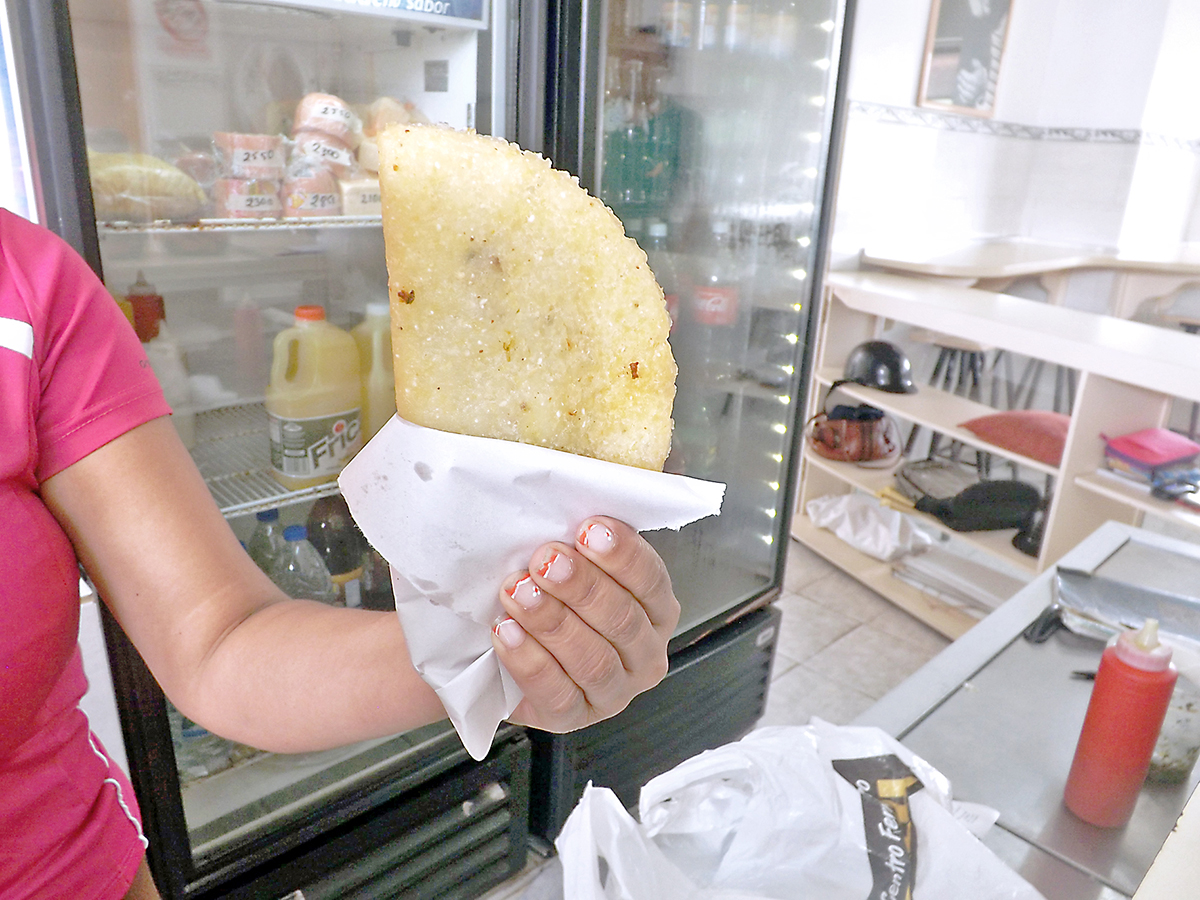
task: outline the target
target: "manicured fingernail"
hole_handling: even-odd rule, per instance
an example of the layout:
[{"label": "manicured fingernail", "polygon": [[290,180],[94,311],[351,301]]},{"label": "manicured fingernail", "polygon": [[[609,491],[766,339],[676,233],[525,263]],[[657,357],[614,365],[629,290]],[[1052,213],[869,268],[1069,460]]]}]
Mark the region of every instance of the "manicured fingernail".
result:
[{"label": "manicured fingernail", "polygon": [[515,583],[509,591],[509,595],[527,610],[531,610],[542,601],[542,592],[532,580],[531,576],[526,575]]},{"label": "manicured fingernail", "polygon": [[539,572],[542,577],[554,583],[563,583],[569,578],[573,571],[573,567],[570,559],[561,554],[556,552],[544,563]]},{"label": "manicured fingernail", "polygon": [[510,649],[515,649],[524,641],[526,634],[523,628],[513,618],[504,618],[497,622],[493,629],[494,632],[503,644]]},{"label": "manicured fingernail", "polygon": [[580,539],[583,544],[594,551],[602,553],[612,548],[614,541],[614,536],[610,529],[601,523],[593,523],[585,529]]}]

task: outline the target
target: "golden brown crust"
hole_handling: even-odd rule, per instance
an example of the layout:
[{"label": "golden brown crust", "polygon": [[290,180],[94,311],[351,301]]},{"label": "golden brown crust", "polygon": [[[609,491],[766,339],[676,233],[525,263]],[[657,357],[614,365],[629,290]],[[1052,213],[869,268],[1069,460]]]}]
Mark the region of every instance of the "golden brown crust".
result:
[{"label": "golden brown crust", "polygon": [[619,220],[566,173],[553,169],[545,159],[499,139],[439,127],[405,125],[388,128],[379,138],[385,238],[390,285],[398,412],[417,424],[459,433],[521,441],[644,468],[661,469],[669,448],[676,367],[667,340],[669,321],[663,296],[637,243],[625,237]]}]

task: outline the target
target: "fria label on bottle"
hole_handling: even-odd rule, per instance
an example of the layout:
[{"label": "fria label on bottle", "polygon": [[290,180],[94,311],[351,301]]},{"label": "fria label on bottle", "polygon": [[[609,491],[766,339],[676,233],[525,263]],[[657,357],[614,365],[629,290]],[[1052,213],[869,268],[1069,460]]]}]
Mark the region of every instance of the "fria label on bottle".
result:
[{"label": "fria label on bottle", "polygon": [[285,418],[268,413],[271,461],[273,468],[285,476],[300,478],[310,478],[337,475],[362,444],[361,409],[355,408],[326,416],[302,418]]}]

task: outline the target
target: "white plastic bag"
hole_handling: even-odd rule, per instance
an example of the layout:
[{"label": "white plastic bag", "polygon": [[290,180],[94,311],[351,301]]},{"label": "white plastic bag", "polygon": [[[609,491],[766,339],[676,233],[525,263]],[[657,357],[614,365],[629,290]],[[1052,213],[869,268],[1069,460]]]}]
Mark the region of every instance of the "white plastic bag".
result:
[{"label": "white plastic bag", "polygon": [[834,726],[814,718],[809,726],[762,728],[741,740],[701,754],[650,781],[641,791],[638,825],[609,791],[589,786],[556,842],[564,870],[564,896],[573,900],[761,900],[768,898],[817,900],[910,895],[919,900],[1035,900],[1042,896],[979,842],[971,827],[990,827],[996,816],[974,805],[953,802],[948,781],[939,772],[878,729]]},{"label": "white plastic bag", "polygon": [[913,525],[908,518],[898,511],[886,508],[872,498],[860,493],[852,492],[847,494],[822,496],[809,501],[805,506],[805,512],[814,524],[833,532],[844,541],[860,551],[881,561],[890,562],[908,554],[924,552],[932,546],[933,540],[928,534]]}]

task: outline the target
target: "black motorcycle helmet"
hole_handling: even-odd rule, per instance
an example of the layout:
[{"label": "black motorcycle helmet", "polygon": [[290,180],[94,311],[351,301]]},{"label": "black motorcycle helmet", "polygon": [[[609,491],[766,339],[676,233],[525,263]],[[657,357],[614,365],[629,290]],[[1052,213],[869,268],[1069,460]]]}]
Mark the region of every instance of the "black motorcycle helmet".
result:
[{"label": "black motorcycle helmet", "polygon": [[847,358],[842,383],[850,382],[894,393],[914,393],[917,389],[912,380],[910,361],[898,347],[886,341],[872,340],[860,344],[853,349]]}]

